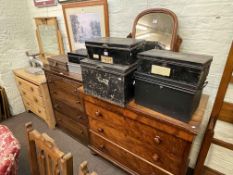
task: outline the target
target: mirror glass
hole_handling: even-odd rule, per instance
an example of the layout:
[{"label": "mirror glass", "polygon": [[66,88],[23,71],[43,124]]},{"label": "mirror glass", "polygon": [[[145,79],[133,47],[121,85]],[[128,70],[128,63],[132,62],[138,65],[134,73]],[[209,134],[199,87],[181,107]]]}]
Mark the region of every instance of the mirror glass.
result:
[{"label": "mirror glass", "polygon": [[39,33],[41,41],[41,46],[42,44],[44,54],[47,55],[59,55],[59,48],[57,34],[57,29],[55,25],[50,25],[42,24],[38,26]]},{"label": "mirror glass", "polygon": [[171,45],[173,30],[174,23],[173,19],[170,15],[163,13],[150,13],[141,17],[136,25],[136,29],[135,38],[140,39],[144,39],[148,41],[157,41],[161,47],[167,50],[169,50],[171,49]]}]

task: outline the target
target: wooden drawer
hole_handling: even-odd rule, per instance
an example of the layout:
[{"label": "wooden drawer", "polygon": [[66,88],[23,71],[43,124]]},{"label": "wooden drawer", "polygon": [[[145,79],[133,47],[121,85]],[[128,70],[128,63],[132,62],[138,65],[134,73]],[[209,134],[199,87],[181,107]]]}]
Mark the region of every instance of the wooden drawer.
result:
[{"label": "wooden drawer", "polygon": [[180,169],[178,168],[181,166],[182,162],[182,157],[175,156],[169,154],[163,150],[155,143],[151,145],[145,144],[143,140],[144,139],[136,139],[130,136],[127,131],[123,128],[120,130],[116,129],[105,123],[90,117],[89,120],[89,125],[91,130],[108,139],[114,142],[133,153],[140,156],[154,164],[155,164],[175,174],[179,174]]},{"label": "wooden drawer", "polygon": [[63,78],[63,77],[48,73],[46,73],[47,81],[48,85],[49,84],[51,92],[52,91],[61,91],[67,94],[73,95],[77,95],[78,93],[78,88],[83,84],[66,78]]},{"label": "wooden drawer", "polygon": [[79,123],[74,120],[73,120],[59,112],[55,110],[56,111],[54,111],[57,123],[58,126],[63,129],[76,138],[82,142],[82,143],[87,144],[88,144],[88,131],[87,127]]},{"label": "wooden drawer", "polygon": [[[91,148],[93,150],[97,152],[103,156],[114,163],[132,174],[151,175],[170,175],[173,174],[157,166],[152,164],[141,157],[135,154],[108,140],[93,132],[90,132]],[[134,171],[132,171],[128,170],[130,169]]]},{"label": "wooden drawer", "polygon": [[27,81],[18,77],[16,77],[16,81],[20,90],[22,91],[22,90],[26,93],[22,95],[24,95],[28,96],[26,97],[30,99],[34,96],[37,97],[42,96],[40,90],[39,86],[35,85],[34,84]]},{"label": "wooden drawer", "polygon": [[44,107],[38,106],[34,106],[30,109],[32,109],[32,112],[36,114],[45,120],[46,120],[46,112]]},{"label": "wooden drawer", "polygon": [[27,110],[29,110],[37,115],[43,119],[46,120],[46,112],[44,107],[37,105],[30,99],[23,97],[23,101],[25,106]]},{"label": "wooden drawer", "polygon": [[[75,108],[71,106],[70,106],[63,102],[59,100],[55,99],[53,99],[53,106],[55,110],[78,122],[86,126],[88,125],[88,120],[84,113],[83,114],[83,110],[81,110],[79,106],[81,106],[80,104]],[[81,107],[81,109],[84,109],[82,107]]]},{"label": "wooden drawer", "polygon": [[163,132],[134,120],[128,118],[128,117],[116,114],[105,109],[88,102],[85,102],[85,106],[87,115],[96,119],[118,130],[123,131],[129,136],[138,140],[141,140],[145,145],[149,145],[153,148],[155,147],[173,156],[183,157],[184,151],[188,143],[185,141]]}]

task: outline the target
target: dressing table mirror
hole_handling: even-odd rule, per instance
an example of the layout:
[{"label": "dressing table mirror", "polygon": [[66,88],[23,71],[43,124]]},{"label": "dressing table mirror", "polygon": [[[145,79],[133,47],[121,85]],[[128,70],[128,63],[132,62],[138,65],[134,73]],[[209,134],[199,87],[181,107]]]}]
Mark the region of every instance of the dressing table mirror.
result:
[{"label": "dressing table mirror", "polygon": [[59,55],[64,54],[64,50],[61,33],[60,34],[56,17],[49,17],[45,18],[35,18],[36,28],[36,34],[38,42],[40,53],[40,58],[44,64],[47,64],[48,63],[47,58],[51,56]]},{"label": "dressing table mirror", "polygon": [[178,23],[177,17],[175,13],[167,9],[158,9],[154,8],[156,9],[149,9],[142,12],[137,16],[134,22],[131,37],[133,38],[146,40],[149,45],[148,47],[152,47],[151,49],[155,48],[156,47],[152,45],[154,44],[161,49],[174,51],[178,51],[182,41],[182,39],[177,35]]}]

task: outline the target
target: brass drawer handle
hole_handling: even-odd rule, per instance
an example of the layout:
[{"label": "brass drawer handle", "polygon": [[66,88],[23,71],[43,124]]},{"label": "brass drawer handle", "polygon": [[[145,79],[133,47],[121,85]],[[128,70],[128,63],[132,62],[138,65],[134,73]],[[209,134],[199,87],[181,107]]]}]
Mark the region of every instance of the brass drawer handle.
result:
[{"label": "brass drawer handle", "polygon": [[153,155],[153,160],[156,161],[158,161],[159,160],[159,156],[156,154]]},{"label": "brass drawer handle", "polygon": [[154,139],[154,141],[156,144],[160,144],[161,142],[160,136],[156,136]]},{"label": "brass drawer handle", "polygon": [[103,128],[99,128],[97,129],[99,133],[103,133],[104,131],[104,129]]}]

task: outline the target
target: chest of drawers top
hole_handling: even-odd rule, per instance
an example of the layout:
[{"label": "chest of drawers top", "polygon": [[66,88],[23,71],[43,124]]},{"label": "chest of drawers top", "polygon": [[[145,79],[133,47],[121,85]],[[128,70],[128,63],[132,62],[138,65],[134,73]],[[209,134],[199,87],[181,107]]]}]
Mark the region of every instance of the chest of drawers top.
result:
[{"label": "chest of drawers top", "polygon": [[37,75],[31,74],[25,71],[27,70],[24,69],[16,69],[13,71],[16,76],[21,78],[27,81],[29,81],[29,82],[39,86],[40,85],[46,83],[46,80],[45,75]]}]

